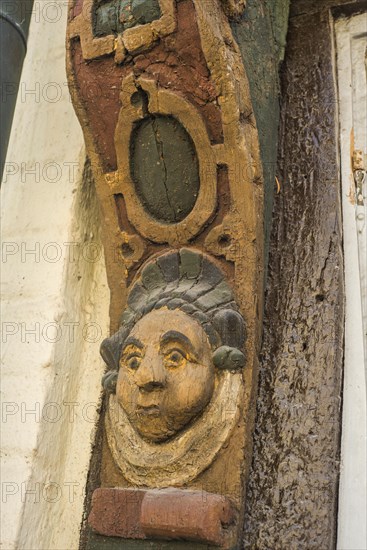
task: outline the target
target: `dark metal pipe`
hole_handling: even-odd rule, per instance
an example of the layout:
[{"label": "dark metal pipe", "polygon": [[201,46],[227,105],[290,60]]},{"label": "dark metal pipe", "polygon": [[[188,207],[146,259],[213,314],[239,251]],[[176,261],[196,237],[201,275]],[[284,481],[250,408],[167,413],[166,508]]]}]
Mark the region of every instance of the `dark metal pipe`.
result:
[{"label": "dark metal pipe", "polygon": [[2,177],[15,106],[24,58],[26,54],[27,42],[29,26],[33,7],[33,0],[0,0],[0,84],[1,90],[0,113],[0,177]]}]

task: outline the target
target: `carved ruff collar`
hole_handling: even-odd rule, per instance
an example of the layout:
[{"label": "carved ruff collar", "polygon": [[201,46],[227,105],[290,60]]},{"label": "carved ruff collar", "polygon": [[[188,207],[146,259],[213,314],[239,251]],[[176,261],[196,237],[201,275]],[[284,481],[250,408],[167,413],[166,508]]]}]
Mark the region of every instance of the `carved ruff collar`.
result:
[{"label": "carved ruff collar", "polygon": [[140,437],[130,423],[124,410],[118,403],[115,394],[110,396],[106,421],[108,443],[114,459],[126,479],[134,485],[161,488],[170,486],[181,485],[193,480],[213,462],[223,445],[227,441],[236,422],[243,391],[241,387],[242,379],[241,373],[232,373],[224,370],[218,374],[218,383],[211,400],[201,416],[192,424],[181,433],[168,441],[160,443],[149,443]]}]

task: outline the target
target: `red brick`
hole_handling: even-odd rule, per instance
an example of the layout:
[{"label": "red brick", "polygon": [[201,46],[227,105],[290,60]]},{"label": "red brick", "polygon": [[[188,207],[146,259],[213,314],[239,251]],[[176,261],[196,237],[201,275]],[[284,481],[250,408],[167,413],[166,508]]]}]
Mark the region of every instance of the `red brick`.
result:
[{"label": "red brick", "polygon": [[235,518],[234,510],[229,500],[219,495],[196,491],[174,489],[148,490],[142,502],[141,519],[141,526],[147,538],[157,538],[180,539],[211,544],[220,545],[224,542],[224,527],[228,526],[234,522]]},{"label": "red brick", "polygon": [[144,539],[145,535],[140,526],[140,514],[142,501],[146,492],[144,490],[109,488],[99,488],[94,491],[92,499],[92,508],[88,520],[90,527],[96,532],[101,535],[127,538]]}]

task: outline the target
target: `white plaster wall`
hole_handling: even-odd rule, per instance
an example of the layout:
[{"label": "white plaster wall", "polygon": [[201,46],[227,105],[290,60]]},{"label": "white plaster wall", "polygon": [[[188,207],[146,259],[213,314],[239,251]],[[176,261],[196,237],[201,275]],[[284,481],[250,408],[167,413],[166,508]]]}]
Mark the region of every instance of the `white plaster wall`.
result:
[{"label": "white plaster wall", "polygon": [[365,54],[367,43],[367,13],[349,18],[344,18],[336,22],[337,67],[339,96],[341,160],[344,252],[345,262],[345,295],[346,303],[343,407],[338,522],[338,535],[337,546],[338,550],[366,550],[367,546],[366,518],[367,514],[367,447],[366,364],[365,335],[366,327],[363,322],[363,313],[362,300],[366,300],[366,245],[367,197],[365,207],[356,207],[355,188],[351,163],[351,151],[356,148],[363,151],[367,166],[367,111]]},{"label": "white plaster wall", "polygon": [[90,177],[82,178],[85,156],[82,134],[68,95],[64,64],[67,3],[63,1],[49,3],[36,1],[30,29],[27,55],[24,65],[2,186],[2,312],[1,441],[2,445],[1,484],[1,549],[70,550],[78,547],[85,486],[100,396],[100,383],[103,367],[98,351],[101,338],[107,335],[109,296],[99,235],[98,210]]}]

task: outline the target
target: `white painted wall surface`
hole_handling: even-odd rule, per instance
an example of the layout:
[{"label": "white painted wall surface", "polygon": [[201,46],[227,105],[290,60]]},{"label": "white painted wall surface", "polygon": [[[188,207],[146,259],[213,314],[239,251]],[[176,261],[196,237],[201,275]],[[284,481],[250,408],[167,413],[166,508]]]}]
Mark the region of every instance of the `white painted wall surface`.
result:
[{"label": "white painted wall surface", "polygon": [[[351,160],[351,148],[363,150],[367,163],[367,103],[365,55],[367,44],[367,13],[349,18],[344,18],[336,22],[337,62],[340,122],[342,189],[345,272],[346,320],[345,325],[345,351],[340,485],[339,492],[338,540],[337,545],[338,550],[366,550],[367,544],[366,520],[367,514],[367,487],[366,480],[367,458],[366,380],[366,351],[364,347],[366,326],[363,321],[363,313],[362,300],[366,300],[366,248],[367,196],[364,208],[356,207],[353,174]],[[354,144],[352,129],[354,130]]]},{"label": "white painted wall surface", "polygon": [[23,69],[2,187],[2,310],[1,443],[2,447],[1,480],[1,549],[70,550],[78,548],[80,523],[82,518],[84,493],[101,389],[100,380],[104,368],[98,352],[101,338],[107,335],[109,296],[99,235],[98,215],[93,188],[82,175],[85,156],[82,134],[69,98],[65,72],[65,39],[67,1],[49,3],[35,0],[28,49]]}]

